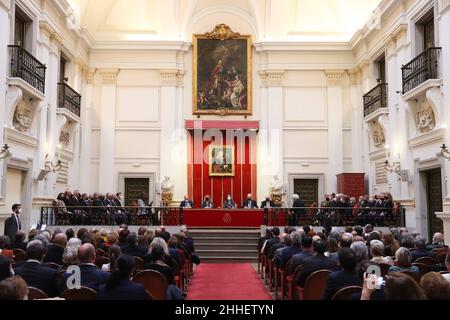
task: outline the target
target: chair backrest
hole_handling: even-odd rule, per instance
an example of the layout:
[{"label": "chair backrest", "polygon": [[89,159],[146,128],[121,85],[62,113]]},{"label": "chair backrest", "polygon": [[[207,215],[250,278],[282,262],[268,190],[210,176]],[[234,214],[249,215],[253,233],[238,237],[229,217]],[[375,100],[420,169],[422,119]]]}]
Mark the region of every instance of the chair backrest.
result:
[{"label": "chair backrest", "polygon": [[20,251],[16,254],[14,251],[14,255],[13,259],[16,263],[18,262],[25,261],[27,259],[27,255],[24,251],[19,249]]},{"label": "chair backrest", "polygon": [[168,285],[168,282],[164,275],[154,270],[145,270],[139,272],[135,274],[132,280],[135,282],[143,284],[146,290],[150,293],[154,300],[166,300],[166,293]]},{"label": "chair backrest", "polygon": [[136,272],[140,271],[144,269],[144,260],[142,258],[135,256],[134,255],[135,263],[135,272]]},{"label": "chair backrest", "polygon": [[385,276],[388,272],[390,267],[390,265],[386,263],[382,263],[378,264],[379,269],[380,267],[381,276]]},{"label": "chair backrest", "polygon": [[99,248],[97,248],[96,252],[97,256],[105,256],[106,252],[105,254],[105,251]]},{"label": "chair backrest", "polygon": [[318,270],[309,275],[305,282],[303,296],[303,300],[319,300],[323,297],[326,287],[328,277],[331,272],[330,270]]},{"label": "chair backrest", "polygon": [[110,259],[105,256],[97,256],[95,262],[95,264],[100,270],[104,264],[106,264],[110,263]]},{"label": "chair backrest", "polygon": [[422,263],[415,262],[415,263],[411,264],[419,268],[419,272],[420,276],[422,276],[429,271],[430,267],[430,265]]},{"label": "chair backrest", "polygon": [[360,286],[349,286],[341,289],[334,294],[331,300],[351,300],[352,296],[354,293],[358,293],[362,291],[362,287]]},{"label": "chair backrest", "polygon": [[436,262],[434,258],[430,257],[422,257],[418,259],[414,262],[416,263],[420,263],[428,265],[432,265],[436,264]]},{"label": "chair backrest", "polygon": [[408,270],[405,270],[401,271],[401,272],[408,275],[414,279],[417,283],[420,283],[420,275],[414,272]]},{"label": "chair backrest", "polygon": [[61,295],[61,297],[67,300],[96,300],[97,298],[97,292],[93,289],[86,287],[81,287],[78,289],[66,289]]},{"label": "chair backrest", "polygon": [[54,269],[58,270],[62,268],[63,267],[53,262],[46,262],[48,263],[44,263],[48,266]]},{"label": "chair backrest", "polygon": [[28,298],[29,300],[42,299],[47,299],[48,297],[46,293],[45,293],[41,290],[37,288],[33,287],[28,287]]},{"label": "chair backrest", "polygon": [[442,271],[440,271],[439,274],[446,274],[450,273],[450,271],[446,270]]}]

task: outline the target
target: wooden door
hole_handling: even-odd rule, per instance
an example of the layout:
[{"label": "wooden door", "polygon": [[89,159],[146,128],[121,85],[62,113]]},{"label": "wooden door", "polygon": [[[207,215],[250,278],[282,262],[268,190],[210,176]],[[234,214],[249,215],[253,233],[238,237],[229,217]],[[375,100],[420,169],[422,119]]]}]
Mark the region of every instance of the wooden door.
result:
[{"label": "wooden door", "polygon": [[427,204],[428,204],[427,212],[428,224],[428,232],[430,240],[434,232],[443,232],[443,221],[436,217],[436,212],[442,212],[443,207],[442,194],[441,168],[426,171]]},{"label": "wooden door", "polygon": [[299,195],[301,199],[302,200],[303,200],[306,206],[307,206],[311,205],[314,201],[317,205],[318,203],[318,179],[294,179],[294,193]]},{"label": "wooden door", "polygon": [[133,204],[133,202],[137,202],[142,193],[143,192],[147,192],[145,193],[149,194],[149,178],[125,178],[125,206],[129,206]]}]

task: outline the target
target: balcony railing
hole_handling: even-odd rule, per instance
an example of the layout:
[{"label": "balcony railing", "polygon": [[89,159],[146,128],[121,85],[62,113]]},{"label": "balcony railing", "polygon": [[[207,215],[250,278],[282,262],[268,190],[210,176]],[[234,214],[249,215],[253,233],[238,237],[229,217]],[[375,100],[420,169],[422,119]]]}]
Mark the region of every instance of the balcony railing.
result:
[{"label": "balcony railing", "polygon": [[39,61],[31,54],[23,48],[19,46],[15,45],[8,46],[10,57],[10,76],[20,78],[42,93],[46,92],[45,91],[45,76],[46,66]]},{"label": "balcony railing", "polygon": [[73,89],[65,83],[58,83],[58,108],[63,108],[71,112],[77,116],[80,117],[81,94],[79,94]]},{"label": "balcony railing", "polygon": [[441,47],[433,47],[427,49],[415,58],[401,68],[402,72],[403,94],[405,94],[411,90],[415,88],[426,81],[430,79],[438,79],[438,73],[440,57]]},{"label": "balcony railing", "polygon": [[371,114],[377,110],[381,108],[387,108],[387,94],[388,84],[384,83],[380,83],[375,87],[363,96],[364,106],[364,118]]}]

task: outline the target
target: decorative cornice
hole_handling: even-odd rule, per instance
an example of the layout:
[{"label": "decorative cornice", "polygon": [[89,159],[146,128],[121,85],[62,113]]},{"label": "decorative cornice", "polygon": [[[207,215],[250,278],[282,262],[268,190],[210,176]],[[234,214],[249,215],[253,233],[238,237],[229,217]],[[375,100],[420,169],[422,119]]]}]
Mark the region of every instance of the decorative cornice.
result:
[{"label": "decorative cornice", "polygon": [[240,34],[236,32],[233,32],[230,27],[224,24],[219,24],[217,25],[216,25],[213,31],[205,33],[205,36],[210,39],[220,39],[218,40],[234,39],[240,36]]},{"label": "decorative cornice", "polygon": [[117,78],[119,71],[118,69],[108,69],[110,70],[105,69],[100,71],[101,78],[102,80],[102,84],[116,84]]},{"label": "decorative cornice", "polygon": [[166,70],[160,70],[161,82],[162,86],[171,86],[175,87],[177,86],[179,87],[183,85],[183,81],[185,72],[184,70],[172,69],[168,69]]},{"label": "decorative cornice", "polygon": [[88,84],[92,84],[93,83],[95,74],[97,70],[95,69],[85,69],[85,72],[84,70],[83,75],[86,80]]},{"label": "decorative cornice", "polygon": [[341,70],[326,70],[325,73],[327,80],[327,85],[330,86],[342,86],[344,85],[345,75],[345,71]]},{"label": "decorative cornice", "polygon": [[358,68],[354,68],[356,69],[350,70],[348,72],[350,83],[350,85],[355,86],[356,86],[362,83],[361,70]]},{"label": "decorative cornice", "polygon": [[284,75],[285,71],[283,70],[261,70],[260,69],[259,74],[261,78],[261,86],[264,87],[278,87],[283,86]]}]

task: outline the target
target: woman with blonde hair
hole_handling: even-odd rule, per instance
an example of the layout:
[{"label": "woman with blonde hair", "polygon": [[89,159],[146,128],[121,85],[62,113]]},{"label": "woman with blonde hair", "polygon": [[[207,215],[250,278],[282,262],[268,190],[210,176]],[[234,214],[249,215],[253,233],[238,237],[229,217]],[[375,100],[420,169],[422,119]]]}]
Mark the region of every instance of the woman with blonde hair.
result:
[{"label": "woman with blonde hair", "polygon": [[385,255],[388,256],[394,256],[399,247],[397,240],[395,240],[394,236],[391,232],[387,232],[382,235],[382,242],[384,243],[385,247]]}]

